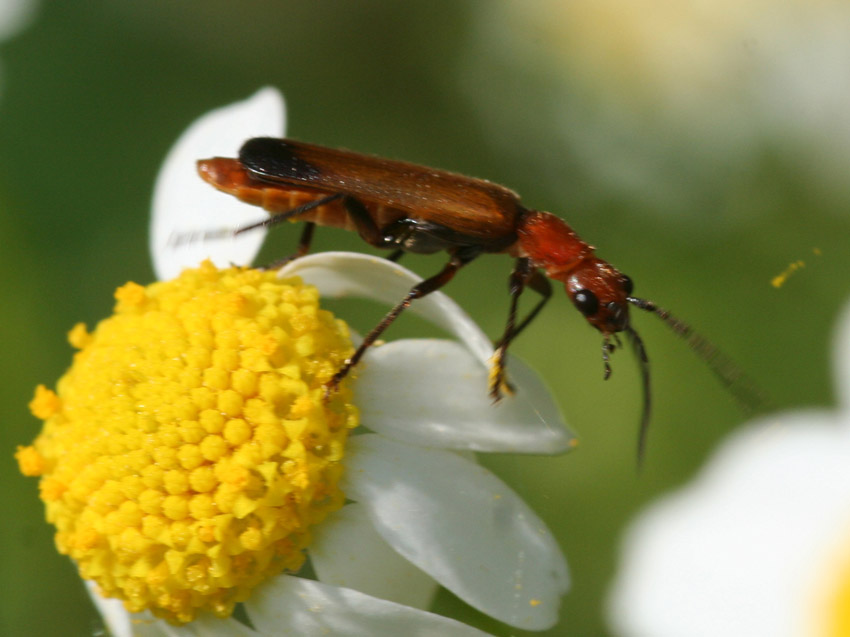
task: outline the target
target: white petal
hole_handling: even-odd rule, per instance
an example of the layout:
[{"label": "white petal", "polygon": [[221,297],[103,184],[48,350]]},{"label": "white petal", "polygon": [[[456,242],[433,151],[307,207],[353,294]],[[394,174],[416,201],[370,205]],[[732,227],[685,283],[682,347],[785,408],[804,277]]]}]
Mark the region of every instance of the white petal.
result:
[{"label": "white petal", "polygon": [[86,589],[98,610],[111,635],[115,637],[133,637],[133,634],[130,613],[125,609],[121,600],[103,597],[98,593],[97,586],[92,580],[84,580]]},{"label": "white petal", "polygon": [[249,264],[259,250],[265,235],[265,230],[256,230],[234,237],[205,240],[197,239],[175,245],[176,238],[239,227],[264,218],[265,213],[259,208],[245,204],[203,182],[196,172],[196,160],[217,156],[234,157],[244,141],[255,136],[283,136],[285,128],[285,108],[282,96],[276,89],[265,87],[244,101],[214,110],[194,122],[181,136],[169,152],[159,173],[154,192],[151,231],[151,248],[156,274],[161,281],[176,277],[183,268],[197,266],[204,258],[211,258],[220,267]]},{"label": "white petal", "polygon": [[[195,620],[182,626],[174,626],[158,619],[153,627],[161,631],[161,633],[151,633],[149,637],[156,637],[160,634],[164,637],[261,637],[258,633],[232,618],[220,619],[208,613],[204,613]],[[271,635],[280,636],[281,632],[276,632]]]},{"label": "white petal", "polygon": [[[133,625],[133,637],[173,637],[173,635],[168,629],[174,630],[177,627],[171,626],[161,620],[151,619],[143,621],[136,621]],[[109,636],[112,637],[111,632]]]},{"label": "white petal", "polygon": [[833,349],[835,362],[836,393],[839,398],[839,404],[841,408],[841,418],[844,426],[850,429],[850,303],[846,303],[839,318],[837,333],[833,339],[834,345]]},{"label": "white petal", "polygon": [[[324,252],[295,260],[281,270],[280,276],[300,276],[306,282],[317,286],[323,295],[332,297],[353,296],[371,299],[393,305],[397,304],[413,286],[422,281],[422,277],[388,260],[364,254],[341,252]],[[408,310],[433,322],[458,338],[486,365],[494,350],[489,339],[460,307],[446,295],[437,291],[413,302]]]},{"label": "white petal", "polygon": [[488,394],[488,370],[461,345],[452,341],[433,339],[405,339],[369,349],[358,372],[355,399],[361,412],[361,421],[372,430],[401,441],[425,446],[493,452],[558,453],[569,449],[573,438],[566,429],[558,408],[536,374],[518,360],[509,360],[510,378],[518,390],[514,396],[505,396],[499,404],[494,405]]},{"label": "white petal", "polygon": [[369,596],[359,592],[297,577],[282,575],[257,588],[245,605],[252,623],[262,635],[291,635],[301,637],[481,637],[487,634],[450,619]]},{"label": "white petal", "polygon": [[400,553],[470,605],[512,626],[533,630],[548,629],[557,622],[560,598],[568,586],[567,566],[560,550],[546,526],[514,492],[491,473],[451,452],[412,447],[371,434],[354,437],[350,442],[343,488],[349,497],[367,506],[378,533]]},{"label": "white petal", "polygon": [[814,634],[812,605],[827,577],[823,571],[830,566],[828,553],[845,543],[850,527],[850,450],[845,432],[823,413],[792,414],[751,427],[730,439],[695,483],[649,509],[631,528],[625,540],[623,565],[611,597],[609,617],[621,635],[663,637],[730,637],[762,635],[777,637]]},{"label": "white petal", "polygon": [[438,586],[435,580],[396,553],[376,532],[364,507],[356,503],[352,503],[335,513],[316,528],[310,550],[310,559],[319,580],[324,583],[356,590],[378,598],[421,609],[430,607]]}]

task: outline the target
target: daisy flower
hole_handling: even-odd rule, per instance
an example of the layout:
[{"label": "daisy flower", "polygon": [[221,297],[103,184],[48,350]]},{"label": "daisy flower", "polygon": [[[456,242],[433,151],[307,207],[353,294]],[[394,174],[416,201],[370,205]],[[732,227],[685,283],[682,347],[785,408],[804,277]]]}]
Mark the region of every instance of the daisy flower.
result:
[{"label": "daisy flower", "polygon": [[[144,287],[130,282],[118,289],[115,314],[91,332],[76,326],[68,338],[79,351],[55,391],[39,386],[30,408],[46,425],[36,441],[16,453],[22,473],[41,477],[40,488],[60,551],[73,558],[115,637],[197,635],[481,635],[479,630],[425,610],[441,585],[473,607],[513,627],[541,631],[557,623],[559,600],[568,587],[567,563],[546,526],[510,488],[475,462],[473,452],[561,453],[574,441],[540,379],[515,359],[509,365],[518,394],[495,408],[487,396],[489,340],[450,298],[435,292],[410,308],[443,328],[457,339],[406,339],[372,348],[339,392],[325,402],[323,387],[353,349],[346,324],[318,307],[319,296],[356,296],[393,303],[421,278],[391,262],[359,254],[327,253],[300,258],[276,273],[226,265],[250,263],[262,240],[262,232],[175,248],[174,239],[199,228],[234,227],[257,218],[258,211],[217,193],[193,174],[196,158],[230,154],[250,135],[282,135],[283,102],[276,90],[266,88],[247,100],[204,116],[184,134],[166,160],[155,190],[151,245],[160,282]],[[240,602],[251,627],[229,615]]]},{"label": "daisy flower", "polygon": [[838,409],[786,412],[754,422],[730,438],[691,484],[656,504],[640,516],[626,535],[622,560],[609,605],[609,617],[618,634],[626,636],[677,637],[769,635],[773,637],[842,637],[850,633],[850,304],[845,310],[836,344]]}]

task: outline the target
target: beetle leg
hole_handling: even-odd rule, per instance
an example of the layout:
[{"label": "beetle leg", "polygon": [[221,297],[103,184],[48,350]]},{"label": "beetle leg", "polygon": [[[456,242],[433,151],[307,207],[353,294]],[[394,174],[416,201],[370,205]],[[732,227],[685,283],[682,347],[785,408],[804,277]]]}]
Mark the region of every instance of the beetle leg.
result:
[{"label": "beetle leg", "polygon": [[360,237],[370,245],[380,248],[396,248],[387,258],[392,261],[396,261],[406,252],[429,254],[448,249],[454,246],[463,246],[464,242],[457,239],[457,233],[442,225],[417,219],[403,217],[379,227],[371,214],[360,200],[346,195],[343,200],[343,204]]},{"label": "beetle leg", "polygon": [[[546,303],[551,298],[552,292],[550,281],[538,270],[533,270],[523,282],[523,286],[527,286],[542,296],[537,304],[521,322],[517,327],[511,330],[506,329],[505,333],[502,337],[494,346],[499,348],[505,340],[512,341],[526,328],[542,309]],[[516,302],[525,287],[521,287],[515,292],[514,288],[513,273],[512,275],[509,288],[512,298],[517,297],[512,303],[512,310],[515,314],[516,308]]]},{"label": "beetle leg", "polygon": [[315,222],[305,222],[295,253],[283,258],[279,259],[259,268],[261,270],[278,270],[295,259],[305,256],[309,251],[315,228]]},{"label": "beetle leg", "polygon": [[519,299],[531,275],[532,269],[528,258],[517,259],[509,280],[510,306],[504,334],[497,344],[489,381],[489,393],[494,402],[501,400],[503,389],[509,393],[513,393],[513,387],[506,381],[505,364],[506,352],[509,345],[516,333],[516,317]]},{"label": "beetle leg", "polygon": [[[247,231],[263,227],[268,228],[294,218],[309,211],[343,197],[340,193],[327,196],[317,199],[282,213],[273,215],[259,222],[237,229],[234,234],[237,235]],[[274,261],[260,268],[264,270],[277,270],[297,258],[304,256],[309,252],[316,224],[312,222],[305,222],[299,242],[294,253],[286,257]]]},{"label": "beetle leg", "polygon": [[285,212],[271,215],[261,221],[245,226],[239,228],[233,233],[236,235],[259,228],[269,228],[292,219],[313,209],[329,203],[345,196],[337,192],[336,194],[331,195],[314,200]]},{"label": "beetle leg", "polygon": [[383,247],[387,244],[380,229],[376,224],[374,220],[362,202],[355,198],[350,196],[343,197],[343,204],[355,226],[360,237],[370,245],[378,247]]},{"label": "beetle leg", "polygon": [[[509,281],[509,286],[511,301],[507,322],[503,336],[496,344],[495,360],[490,382],[490,394],[492,399],[497,402],[501,399],[501,391],[504,387],[509,391],[514,391],[505,378],[505,361],[507,349],[510,344],[533,320],[551,297],[552,291],[549,281],[536,269],[531,267],[530,260],[526,258],[521,258],[517,260]],[[526,286],[540,294],[541,298],[536,305],[520,323],[516,326],[516,317],[519,298]]]},{"label": "beetle leg", "polygon": [[612,369],[610,365],[610,354],[615,350],[615,346],[610,341],[610,334],[603,337],[602,350],[602,356],[604,369],[603,380],[608,380],[612,373]]},{"label": "beetle leg", "polygon": [[455,249],[452,253],[449,261],[439,273],[413,286],[400,302],[391,309],[385,316],[365,337],[361,344],[354,353],[337,372],[325,386],[325,398],[329,397],[332,392],[336,390],[340,382],[359,361],[365,352],[414,300],[425,296],[441,288],[451,280],[459,269],[481,254],[481,248],[477,246],[466,246]]},{"label": "beetle leg", "polygon": [[309,252],[316,225],[314,222],[307,222],[304,227],[295,253],[290,259],[290,260],[304,256]]}]

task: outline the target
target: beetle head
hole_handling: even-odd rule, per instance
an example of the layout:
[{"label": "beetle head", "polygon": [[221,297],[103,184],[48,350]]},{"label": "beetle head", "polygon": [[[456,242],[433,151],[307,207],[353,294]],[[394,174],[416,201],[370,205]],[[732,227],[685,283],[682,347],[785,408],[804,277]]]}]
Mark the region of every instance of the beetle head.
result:
[{"label": "beetle head", "polygon": [[629,325],[629,299],[633,287],[631,279],[601,259],[590,256],[569,271],[564,281],[567,293],[573,303],[591,325],[607,336],[627,329]]}]

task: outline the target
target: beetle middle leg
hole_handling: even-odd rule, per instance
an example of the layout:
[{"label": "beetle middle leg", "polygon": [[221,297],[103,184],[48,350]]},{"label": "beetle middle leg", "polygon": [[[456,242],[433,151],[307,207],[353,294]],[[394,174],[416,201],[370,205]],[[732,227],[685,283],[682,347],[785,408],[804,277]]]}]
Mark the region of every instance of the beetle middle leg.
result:
[{"label": "beetle middle leg", "polygon": [[[359,235],[366,243],[379,248],[396,245],[395,241],[385,233],[385,229],[378,226],[364,204],[354,197],[345,196],[342,203],[355,226]],[[398,248],[385,258],[396,263],[405,253],[404,248]]]},{"label": "beetle middle leg", "polygon": [[405,250],[401,249],[395,250],[389,255],[385,258],[389,261],[398,262],[405,253]]},{"label": "beetle middle leg", "polygon": [[399,303],[392,308],[385,316],[365,337],[361,344],[354,353],[337,372],[325,386],[325,396],[328,397],[338,386],[342,380],[359,361],[365,352],[414,300],[425,296],[441,288],[451,280],[459,269],[470,262],[482,252],[478,246],[468,246],[455,249],[452,253],[449,261],[440,272],[433,276],[424,280],[412,287]]},{"label": "beetle middle leg", "polygon": [[344,196],[343,204],[360,237],[370,245],[380,248],[396,248],[386,259],[396,262],[406,253],[431,254],[468,245],[468,238],[447,226],[426,220],[403,216],[381,226],[376,225],[373,216],[362,202],[352,196]]},{"label": "beetle middle leg", "polygon": [[[505,361],[507,349],[510,344],[533,320],[551,297],[552,291],[549,281],[540,271],[532,267],[529,258],[518,258],[509,280],[509,286],[511,302],[504,334],[496,344],[495,360],[490,380],[490,396],[495,401],[500,401],[503,387],[512,392],[511,386],[505,380]],[[536,305],[520,323],[516,326],[516,318],[519,298],[527,285],[542,296]]]}]

